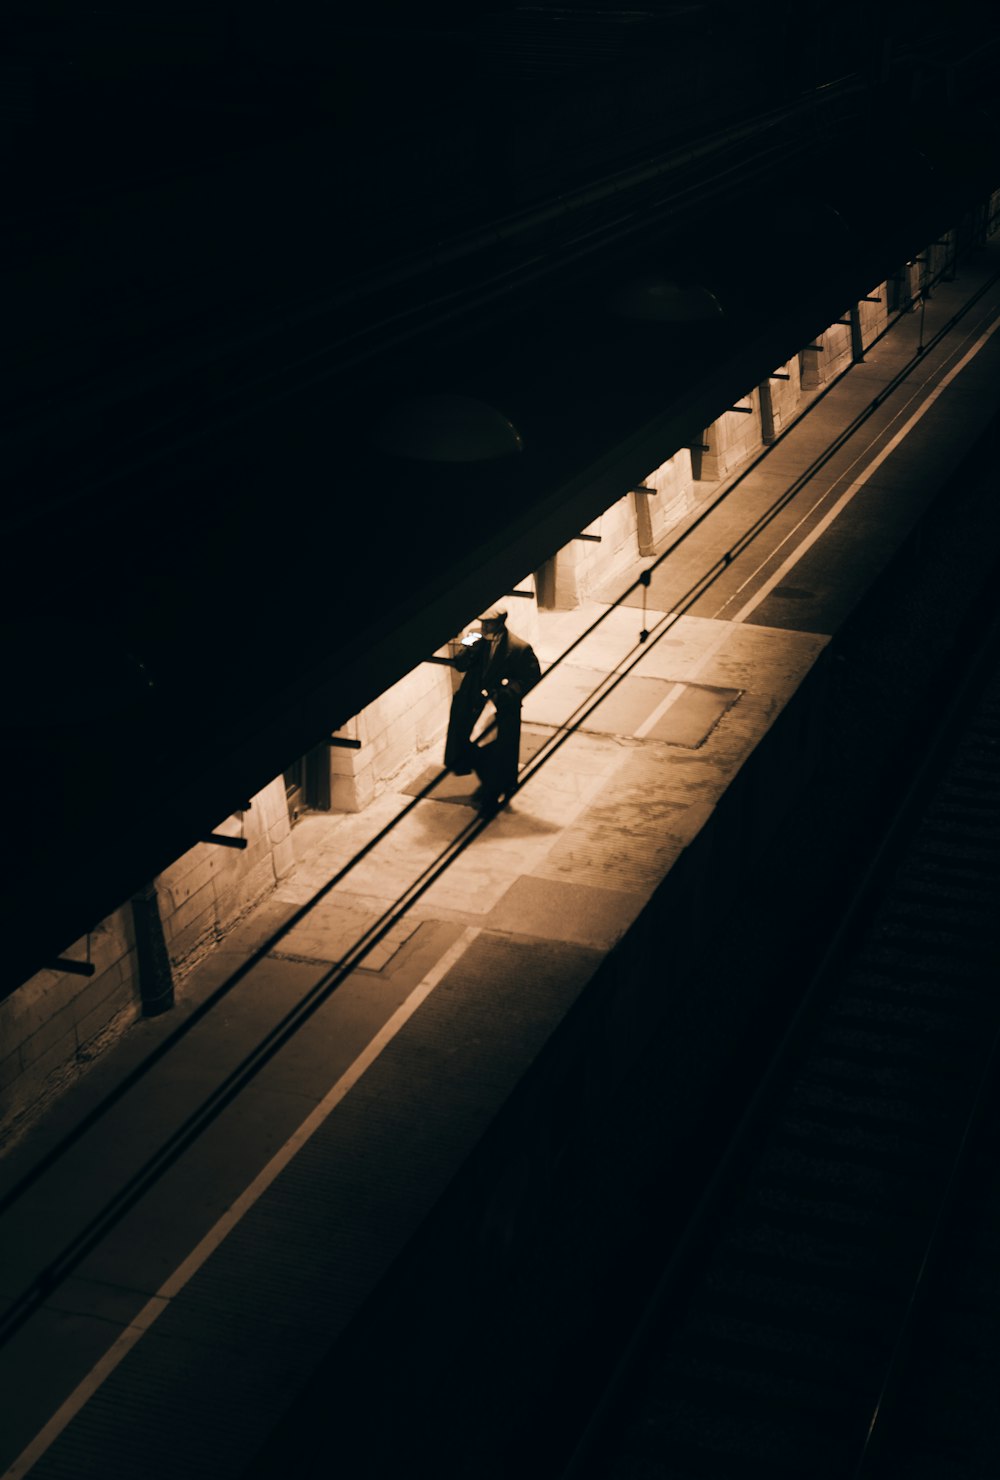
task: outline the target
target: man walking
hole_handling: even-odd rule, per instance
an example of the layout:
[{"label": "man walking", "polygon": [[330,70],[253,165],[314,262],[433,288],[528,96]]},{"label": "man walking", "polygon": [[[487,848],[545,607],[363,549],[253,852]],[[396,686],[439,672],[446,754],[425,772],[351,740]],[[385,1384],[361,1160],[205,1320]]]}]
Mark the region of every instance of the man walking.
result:
[{"label": "man walking", "polygon": [[[444,758],[445,766],[460,776],[474,770],[480,780],[479,807],[483,816],[492,817],[516,788],[523,697],[542,675],[538,661],[531,645],[506,629],[507,612],[494,607],[481,618],[481,633],[473,633],[462,640],[462,649],[453,662],[465,676],[452,701]],[[496,709],[496,736],[487,743],[479,746],[470,737],[488,699]]]}]

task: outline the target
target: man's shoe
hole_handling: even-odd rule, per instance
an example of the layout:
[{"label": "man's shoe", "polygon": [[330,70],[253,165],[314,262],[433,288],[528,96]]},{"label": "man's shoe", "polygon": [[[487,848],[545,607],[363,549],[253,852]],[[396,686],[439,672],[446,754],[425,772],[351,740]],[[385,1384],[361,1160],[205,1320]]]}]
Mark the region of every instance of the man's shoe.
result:
[{"label": "man's shoe", "polygon": [[503,804],[502,800],[497,797],[484,796],[479,803],[479,811],[480,817],[484,820],[489,820],[493,818],[501,808]]}]

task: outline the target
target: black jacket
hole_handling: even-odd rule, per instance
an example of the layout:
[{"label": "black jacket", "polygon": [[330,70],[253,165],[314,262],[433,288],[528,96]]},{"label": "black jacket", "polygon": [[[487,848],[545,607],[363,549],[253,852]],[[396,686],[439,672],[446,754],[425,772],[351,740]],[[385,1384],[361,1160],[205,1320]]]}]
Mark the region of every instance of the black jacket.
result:
[{"label": "black jacket", "polygon": [[463,681],[453,697],[445,751],[445,765],[460,774],[467,774],[472,767],[470,735],[488,699],[493,701],[497,709],[497,762],[504,780],[512,784],[517,769],[521,699],[542,676],[539,664],[531,645],[511,632],[505,631],[493,651],[487,639],[461,651],[453,663],[464,672]]}]

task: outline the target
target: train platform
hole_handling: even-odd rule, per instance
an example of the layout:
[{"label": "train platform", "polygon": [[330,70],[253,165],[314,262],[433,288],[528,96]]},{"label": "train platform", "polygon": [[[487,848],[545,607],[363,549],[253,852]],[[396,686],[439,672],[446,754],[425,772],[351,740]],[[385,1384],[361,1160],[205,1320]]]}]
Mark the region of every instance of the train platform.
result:
[{"label": "train platform", "polygon": [[597,1208],[582,1201],[580,1133],[599,1129],[652,1044],[661,1051],[670,1144],[681,1146],[702,1112],[716,1067],[741,1029],[738,981],[726,998],[706,998],[698,968],[769,840],[821,761],[829,663],[840,630],[905,544],[1000,408],[1000,250],[993,244],[914,314],[906,315],[748,470],[712,491],[676,548],[637,563],[650,585],[537,618],[543,680],[525,701],[521,783],[511,803],[486,825],[471,806],[470,779],[448,776],[426,755],[360,815],[307,815],[294,830],[297,868],[188,978],[173,1014],[137,1025],[1,1162],[0,1284],[5,1301],[0,1475],[115,1479],[280,1474],[498,1474],[490,1434],[537,1393],[585,1314],[594,1276],[586,1245],[627,1248],[630,1160],[648,1155],[641,1134],[608,1155],[621,1180]]}]

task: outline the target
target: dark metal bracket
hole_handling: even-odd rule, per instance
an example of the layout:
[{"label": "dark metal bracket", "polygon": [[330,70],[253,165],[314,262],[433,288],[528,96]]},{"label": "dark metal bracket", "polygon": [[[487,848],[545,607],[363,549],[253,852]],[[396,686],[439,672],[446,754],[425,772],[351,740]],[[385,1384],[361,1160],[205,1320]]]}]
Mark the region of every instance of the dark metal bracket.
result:
[{"label": "dark metal bracket", "polygon": [[248,846],[246,837],[234,837],[224,834],[212,832],[204,836],[201,841],[205,843],[242,850]]},{"label": "dark metal bracket", "polygon": [[634,494],[649,496],[655,496],[659,490],[643,485],[639,485],[630,490]]},{"label": "dark metal bracket", "polygon": [[881,304],[883,300],[880,295],[874,297],[868,296],[861,299],[860,302],[874,304]]},{"label": "dark metal bracket", "polygon": [[688,444],[688,450],[692,451],[709,452],[710,448],[709,444],[703,443]]},{"label": "dark metal bracket", "polygon": [[588,533],[580,533],[573,536],[574,540],[589,542],[601,542],[602,538],[601,536]]},{"label": "dark metal bracket", "polygon": [[91,978],[96,972],[96,967],[92,962],[75,960],[67,958],[58,958],[49,964],[44,969]]},{"label": "dark metal bracket", "polygon": [[[329,736],[326,741],[327,745],[334,748],[361,749],[363,742],[357,739],[347,737],[335,736]],[[441,662],[450,664],[450,659],[431,659],[431,661]]]},{"label": "dark metal bracket", "polygon": [[732,412],[743,414],[753,414],[753,407],[735,406],[731,406],[728,410]]},{"label": "dark metal bracket", "polygon": [[530,600],[534,598],[535,594],[533,591],[518,590],[514,590],[508,593],[508,596],[511,597]]}]

